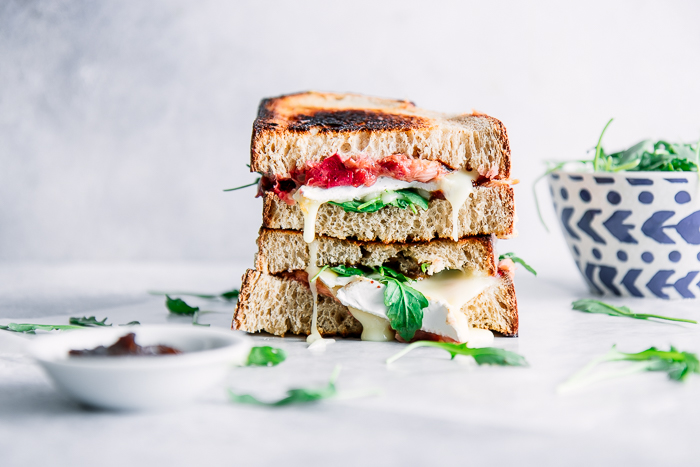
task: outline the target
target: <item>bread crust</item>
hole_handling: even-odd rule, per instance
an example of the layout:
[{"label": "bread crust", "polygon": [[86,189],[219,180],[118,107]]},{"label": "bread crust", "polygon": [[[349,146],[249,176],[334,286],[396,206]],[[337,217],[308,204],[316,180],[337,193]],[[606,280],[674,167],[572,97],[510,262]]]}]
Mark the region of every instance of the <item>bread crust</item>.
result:
[{"label": "bread crust", "polygon": [[[466,237],[456,242],[442,239],[424,242],[386,244],[381,242],[366,242],[348,239],[343,240],[325,236],[317,236],[318,244],[317,267],[339,265],[376,267],[390,264],[404,274],[414,277],[423,276],[421,265],[428,263],[427,274],[433,274],[446,269],[456,269],[480,273],[491,276],[496,275],[497,267],[493,236]],[[303,239],[303,233],[299,231],[261,228],[257,242],[258,248],[255,264],[256,269],[269,275],[306,269],[309,263],[309,246]]]},{"label": "bread crust", "polygon": [[[379,241],[384,243],[403,242],[423,242],[439,238],[448,239],[452,237],[451,205],[445,199],[431,199],[428,211],[420,209],[417,214],[391,205],[371,213],[345,212],[342,207],[325,203],[319,208],[316,225],[316,234],[344,239],[351,238],[363,241]],[[511,238],[515,233],[515,209],[513,189],[508,185],[486,186],[478,186],[459,211],[459,238],[493,234],[500,238]],[[288,205],[272,192],[264,193],[263,213],[263,227],[273,229],[303,230],[303,215],[298,205]]]},{"label": "bread crust", "polygon": [[310,91],[262,99],[251,135],[251,171],[271,176],[286,176],[294,170],[302,170],[307,162],[317,162],[336,153],[351,155],[361,154],[374,159],[381,159],[392,154],[403,154],[416,158],[438,161],[453,169],[475,170],[488,178],[505,179],[510,178],[511,154],[506,128],[501,121],[481,113],[451,115],[419,109],[411,101],[379,98],[347,93],[334,93]]},{"label": "bread crust", "polygon": [[[244,276],[238,303],[232,319],[232,329],[254,333],[263,331],[283,337],[286,333],[306,335],[310,334],[310,323],[313,299],[308,286],[298,281],[266,274],[253,270],[248,270]],[[518,335],[519,321],[514,285],[511,278],[506,274],[500,274],[498,283],[488,288],[464,306],[461,310],[474,327],[491,330],[506,336],[514,337]],[[360,337],[362,330],[362,325],[352,317],[346,307],[328,297],[320,295],[318,304],[319,316],[319,332],[325,336]]]}]

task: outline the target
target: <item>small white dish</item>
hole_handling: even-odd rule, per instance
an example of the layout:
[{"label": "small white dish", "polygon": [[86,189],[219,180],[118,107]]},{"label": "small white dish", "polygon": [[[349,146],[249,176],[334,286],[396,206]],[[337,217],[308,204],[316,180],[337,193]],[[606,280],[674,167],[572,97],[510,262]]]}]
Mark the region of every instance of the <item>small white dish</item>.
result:
[{"label": "small white dish", "polygon": [[[28,347],[29,352],[52,378],[57,387],[75,400],[94,407],[119,410],[154,409],[183,404],[223,379],[232,365],[245,363],[251,347],[250,339],[241,333],[224,329],[175,325],[145,325],[141,326],[91,329],[62,332],[56,335],[37,337]],[[168,345],[182,351],[182,354],[154,356],[75,357],[69,357],[69,350],[91,349],[100,345],[109,346],[130,332],[135,332],[138,345]]]}]

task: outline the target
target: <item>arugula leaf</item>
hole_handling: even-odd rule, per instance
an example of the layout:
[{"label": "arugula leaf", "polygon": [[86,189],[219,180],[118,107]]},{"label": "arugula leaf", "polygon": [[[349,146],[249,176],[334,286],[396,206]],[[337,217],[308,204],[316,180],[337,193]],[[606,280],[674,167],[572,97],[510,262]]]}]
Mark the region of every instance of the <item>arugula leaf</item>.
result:
[{"label": "arugula leaf", "polygon": [[172,298],[166,294],[166,306],[169,311],[174,314],[182,315],[186,315],[193,316],[198,310],[199,312],[199,307],[193,307],[189,305],[183,300],[179,298]]},{"label": "arugula leaf", "polygon": [[218,299],[222,299],[226,301],[232,301],[237,299],[240,293],[239,289],[235,288],[228,291],[224,292],[220,294],[205,294],[189,292],[171,292],[151,291],[147,292],[152,295],[171,295],[190,296],[205,299],[214,300]]},{"label": "arugula leaf", "polygon": [[334,267],[330,267],[330,270],[341,276],[346,277],[350,277],[356,275],[362,276],[366,275],[365,271],[359,268],[342,265],[339,265]]},{"label": "arugula leaf", "polygon": [[[348,212],[355,212],[368,213],[377,211],[389,205],[398,207],[402,209],[410,209],[417,214],[416,205],[427,211],[429,204],[428,200],[412,189],[395,190],[387,190],[381,195],[368,201],[354,200],[340,203],[331,201],[328,203],[341,207]],[[396,197],[390,202],[385,200]]]},{"label": "arugula leaf", "polygon": [[467,343],[462,344],[430,341],[416,341],[398,353],[387,359],[386,363],[389,364],[397,360],[412,350],[419,347],[435,347],[445,350],[450,353],[452,360],[457,355],[461,355],[472,356],[479,365],[489,364],[490,365],[515,366],[527,366],[528,364],[524,357],[516,353],[499,348],[492,347],[476,348],[469,348]]},{"label": "arugula leaf", "polygon": [[430,262],[426,262],[421,264],[421,270],[425,275],[427,272],[427,271],[431,264]]},{"label": "arugula leaf", "polygon": [[241,186],[233,188],[225,189],[222,191],[227,192],[234,191],[242,189],[248,187],[258,185],[259,181],[260,181],[261,177],[258,177],[254,182]]},{"label": "arugula leaf", "polygon": [[606,314],[612,316],[617,316],[638,319],[647,319],[652,318],[664,320],[697,324],[697,321],[693,320],[668,317],[652,314],[633,313],[627,306],[617,307],[601,301],[592,299],[581,299],[572,303],[572,309],[592,313]]},{"label": "arugula leaf", "polygon": [[286,352],[282,349],[266,346],[257,346],[252,348],[249,354],[247,362],[247,366],[275,366],[286,360]]},{"label": "arugula leaf", "polygon": [[205,312],[201,311],[199,307],[193,307],[189,305],[183,300],[179,298],[172,298],[168,295],[166,295],[166,306],[169,311],[174,314],[192,316],[192,324],[200,326],[211,326],[208,324],[200,324],[198,321],[200,312]]},{"label": "arugula leaf", "polygon": [[138,321],[130,321],[130,322],[123,324],[118,325],[120,326],[129,326],[138,325],[142,324]]},{"label": "arugula leaf", "polygon": [[229,397],[232,402],[265,406],[273,406],[278,407],[293,404],[300,404],[314,402],[324,399],[332,398],[338,394],[335,386],[335,382],[340,371],[340,366],[336,366],[332,374],[328,383],[325,387],[317,388],[306,388],[292,389],[287,391],[287,397],[274,402],[263,402],[253,396],[245,394],[241,395],[236,394],[229,390]]},{"label": "arugula leaf", "polygon": [[36,330],[50,331],[55,330],[61,330],[82,329],[86,328],[84,326],[68,325],[45,325],[41,324],[19,323],[10,323],[7,325],[0,325],[0,330],[5,330],[14,332],[18,332],[30,334],[35,334]]},{"label": "arugula leaf", "polygon": [[96,320],[95,316],[85,317],[84,316],[79,318],[77,317],[69,317],[69,324],[73,325],[89,327],[98,326],[112,326],[112,324],[106,324],[107,317],[100,321]]},{"label": "arugula leaf", "polygon": [[[679,351],[672,346],[669,351],[662,351],[652,347],[639,353],[625,353],[617,351],[614,344],[610,351],[604,355],[594,359],[557,388],[558,392],[565,392],[601,381],[630,374],[646,371],[661,371],[666,372],[669,379],[682,382],[692,373],[700,374],[700,362],[696,354]],[[604,362],[613,362],[615,361],[627,361],[636,363],[624,370],[590,375],[595,367]]]},{"label": "arugula leaf", "polygon": [[520,264],[528,271],[537,277],[537,272],[521,258],[517,256],[513,252],[509,252],[503,254],[499,256],[499,261],[505,259],[509,259],[516,263]]},{"label": "arugula leaf", "polygon": [[384,298],[384,302],[387,307],[387,316],[393,329],[396,330],[405,341],[410,341],[414,336],[416,331],[422,327],[423,313],[422,309],[428,307],[428,301],[422,293],[412,288],[396,279],[392,278],[386,281],[386,286]]},{"label": "arugula leaf", "polygon": [[602,131],[597,144],[594,158],[593,163],[594,171],[599,171],[599,161],[603,152],[603,149],[601,145],[603,136],[608,127],[612,123],[613,119],[612,117],[607,123]]}]

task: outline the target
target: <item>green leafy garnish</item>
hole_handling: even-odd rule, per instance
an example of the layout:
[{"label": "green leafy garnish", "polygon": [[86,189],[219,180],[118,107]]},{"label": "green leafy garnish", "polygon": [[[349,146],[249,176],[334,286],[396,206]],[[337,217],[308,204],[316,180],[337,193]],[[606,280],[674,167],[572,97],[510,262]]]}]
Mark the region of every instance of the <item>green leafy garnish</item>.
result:
[{"label": "green leafy garnish", "polygon": [[147,292],[152,295],[171,295],[190,296],[204,299],[213,300],[222,299],[226,301],[232,301],[237,299],[240,293],[239,289],[234,288],[228,291],[224,292],[220,294],[206,294],[190,292],[171,292],[151,291]]},{"label": "green leafy garnish", "polygon": [[430,262],[426,262],[421,264],[421,271],[425,274],[427,274],[427,271],[431,264]]},{"label": "green leafy garnish", "polygon": [[[696,354],[678,351],[672,345],[669,351],[662,351],[652,347],[644,351],[636,353],[625,353],[617,351],[614,345],[611,350],[603,356],[596,358],[558,387],[558,392],[565,392],[601,381],[630,374],[646,371],[661,371],[666,372],[669,378],[676,381],[683,381],[692,373],[700,373],[700,364]],[[589,376],[593,369],[602,362],[628,361],[637,363],[624,370],[598,374]]]},{"label": "green leafy garnish", "polygon": [[98,321],[94,316],[87,317],[83,317],[77,318],[79,317],[70,317],[68,322],[72,325],[89,327],[98,326],[113,326],[110,324],[106,324],[107,317],[102,320]]},{"label": "green leafy garnish", "polygon": [[282,349],[266,346],[260,346],[258,347],[253,347],[248,355],[247,366],[275,366],[286,360],[286,352]]},{"label": "green leafy garnish", "polygon": [[414,289],[397,279],[393,278],[388,278],[385,283],[386,287],[384,297],[384,302],[387,307],[386,315],[390,322],[392,328],[398,332],[405,341],[410,341],[418,330],[422,327],[423,313],[422,309],[428,306],[428,301],[422,293]]},{"label": "green leafy garnish", "polygon": [[386,266],[380,266],[376,268],[363,268],[341,265],[333,267],[324,267],[312,280],[316,279],[324,269],[329,269],[342,277],[363,276],[375,280],[385,285],[384,302],[387,308],[387,317],[392,328],[398,332],[404,340],[409,341],[422,326],[423,313],[422,309],[428,306],[428,301],[422,293],[408,285],[414,281],[402,274]]},{"label": "green leafy garnish", "polygon": [[84,329],[84,326],[68,325],[45,325],[41,324],[19,323],[10,323],[7,325],[0,325],[0,330],[5,330],[14,332],[18,332],[30,334],[35,334],[35,331],[40,330],[46,331],[59,330]]},{"label": "green leafy garnish", "polygon": [[179,298],[172,298],[168,295],[166,295],[166,306],[169,311],[174,314],[192,316],[192,324],[200,326],[211,326],[208,324],[200,324],[198,321],[200,311],[199,307],[193,307],[189,305],[183,300]]},{"label": "green leafy garnish", "polygon": [[408,346],[404,349],[386,360],[387,365],[393,362],[405,355],[412,350],[419,347],[434,347],[442,349],[450,353],[452,360],[457,355],[461,355],[472,356],[479,365],[487,364],[492,365],[515,366],[527,366],[525,358],[516,353],[499,348],[492,347],[476,348],[469,348],[465,342],[461,344],[429,341],[416,341]]},{"label": "green leafy garnish", "polygon": [[[368,201],[356,200],[341,203],[330,201],[329,204],[340,206],[346,211],[368,213],[377,211],[389,205],[398,207],[402,209],[410,209],[417,214],[416,205],[427,211],[429,205],[428,200],[415,191],[410,189],[405,189],[395,191],[387,190],[382,194]],[[390,201],[384,201],[391,198],[395,198]]]},{"label": "green leafy garnish", "polygon": [[239,190],[247,187],[259,185],[258,184],[261,178],[259,176],[254,182],[242,186],[226,189],[222,190],[225,192],[227,192]]},{"label": "green leafy garnish", "polygon": [[129,326],[138,325],[142,324],[138,321],[130,321],[130,322],[123,324],[118,325],[120,326]]},{"label": "green leafy garnish", "polygon": [[516,263],[520,264],[528,271],[537,277],[537,272],[528,264],[524,260],[517,256],[513,252],[509,252],[503,254],[499,256],[499,261],[506,259],[509,259]]},{"label": "green leafy garnish", "polygon": [[284,398],[274,402],[263,402],[253,396],[245,394],[241,395],[236,394],[229,390],[229,396],[232,402],[256,405],[269,406],[283,406],[293,404],[300,404],[314,402],[336,396],[337,392],[335,385],[336,380],[340,371],[340,366],[336,366],[332,374],[328,383],[325,387],[317,388],[308,388],[292,389],[287,391],[288,395]]},{"label": "green leafy garnish", "polygon": [[675,318],[652,314],[636,313],[632,312],[629,308],[625,306],[617,307],[601,301],[592,299],[581,299],[572,303],[572,309],[592,313],[606,314],[612,316],[617,316],[638,319],[647,319],[651,318],[696,324],[698,323],[694,320]]},{"label": "green leafy garnish", "polygon": [[345,277],[349,277],[357,275],[362,276],[368,274],[364,271],[356,267],[352,267],[343,265],[332,267],[329,269],[341,276]]}]

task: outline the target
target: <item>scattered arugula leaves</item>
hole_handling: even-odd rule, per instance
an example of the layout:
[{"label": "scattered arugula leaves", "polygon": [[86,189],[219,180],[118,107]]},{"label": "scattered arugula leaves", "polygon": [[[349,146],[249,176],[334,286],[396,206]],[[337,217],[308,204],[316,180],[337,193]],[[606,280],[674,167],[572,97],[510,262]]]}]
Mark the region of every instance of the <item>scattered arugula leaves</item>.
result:
[{"label": "scattered arugula leaves", "polygon": [[294,404],[300,404],[314,402],[324,399],[335,397],[337,394],[335,383],[340,371],[340,366],[336,366],[327,385],[320,388],[306,388],[292,389],[287,391],[287,396],[274,402],[263,402],[251,395],[246,394],[240,395],[236,394],[230,390],[228,391],[230,400],[237,403],[276,407]]},{"label": "scattered arugula leaves", "polygon": [[342,207],[346,212],[355,212],[368,213],[377,211],[389,205],[398,207],[402,209],[410,209],[417,214],[416,206],[420,207],[424,210],[428,210],[428,200],[414,190],[408,189],[393,191],[388,189],[376,197],[368,201],[358,200],[354,200],[340,203],[331,201],[328,203]]},{"label": "scattered arugula leaves", "polygon": [[489,364],[492,365],[515,366],[527,366],[528,364],[523,356],[516,353],[499,348],[492,347],[476,348],[469,348],[465,342],[461,344],[429,341],[416,341],[408,346],[404,349],[386,360],[387,365],[394,362],[405,355],[412,350],[419,347],[433,347],[442,349],[450,353],[452,360],[458,355],[472,356],[479,365]]},{"label": "scattered arugula leaves", "polygon": [[233,301],[237,299],[240,293],[239,289],[235,288],[228,291],[226,291],[220,294],[205,294],[190,292],[171,292],[151,291],[147,292],[152,295],[171,295],[188,296],[211,300],[216,300],[221,299],[228,302]]},{"label": "scattered arugula leaves", "polygon": [[252,348],[249,354],[247,362],[247,366],[275,366],[286,360],[287,353],[282,349],[276,348],[269,346],[257,346]]},{"label": "scattered arugula leaves", "polygon": [[208,324],[201,324],[198,322],[200,311],[199,307],[193,307],[189,305],[183,300],[179,298],[172,298],[168,295],[166,295],[166,308],[172,313],[178,315],[183,315],[192,316],[192,324],[200,326],[211,326]]},{"label": "scattered arugula leaves", "polygon": [[4,330],[30,334],[35,334],[35,331],[40,330],[44,331],[61,330],[82,329],[86,326],[68,325],[49,325],[25,323],[10,323],[7,325],[0,325],[0,330]]},{"label": "scattered arugula leaves", "polygon": [[513,252],[509,252],[503,254],[499,256],[499,261],[506,259],[509,259],[516,263],[520,264],[528,271],[537,277],[537,272],[528,264],[524,260],[517,256]]},{"label": "scattered arugula leaves", "polygon": [[112,326],[112,324],[106,324],[107,317],[102,320],[98,321],[95,316],[85,317],[84,316],[79,318],[77,317],[69,317],[69,324],[73,325],[89,327],[100,326]]},{"label": "scattered arugula leaves", "polygon": [[[696,354],[679,351],[672,346],[669,351],[663,351],[653,347],[638,353],[627,353],[619,352],[614,345],[609,352],[593,360],[572,376],[568,380],[557,387],[558,392],[565,392],[605,380],[630,374],[647,371],[662,371],[667,373],[669,379],[682,382],[692,373],[700,373],[700,363]],[[602,362],[627,361],[637,363],[624,370],[590,375],[593,369]]]},{"label": "scattered arugula leaves", "polygon": [[254,182],[242,186],[226,189],[222,190],[225,192],[235,191],[252,186],[257,186],[261,179],[261,177],[258,177]]},{"label": "scattered arugula leaves", "polygon": [[697,324],[697,321],[687,319],[675,318],[652,314],[636,313],[632,312],[628,307],[624,306],[618,307],[598,300],[590,299],[581,299],[572,303],[572,309],[585,312],[593,313],[606,314],[612,316],[617,316],[638,319],[650,319],[650,318],[680,322],[685,322],[695,324]]}]

